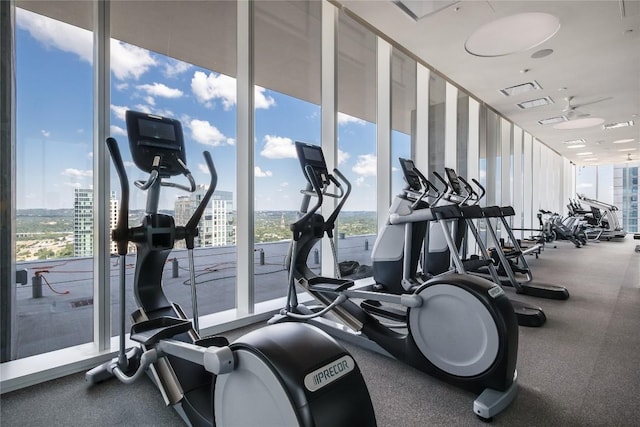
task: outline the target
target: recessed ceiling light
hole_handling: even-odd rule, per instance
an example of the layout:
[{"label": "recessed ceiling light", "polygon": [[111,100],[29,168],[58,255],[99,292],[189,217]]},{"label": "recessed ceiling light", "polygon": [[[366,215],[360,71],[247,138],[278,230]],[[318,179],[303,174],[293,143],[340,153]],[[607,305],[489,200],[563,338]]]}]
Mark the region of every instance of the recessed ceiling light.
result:
[{"label": "recessed ceiling light", "polygon": [[521,109],[528,109],[546,105],[553,104],[554,102],[551,98],[547,96],[547,97],[540,98],[519,103],[515,104]]},{"label": "recessed ceiling light", "polygon": [[558,116],[541,120],[537,122],[542,125],[546,125],[564,122],[568,119],[564,116]]},{"label": "recessed ceiling light", "polygon": [[624,149],[619,149],[618,151],[622,152],[629,151],[635,151],[638,149],[636,148],[628,148]]},{"label": "recessed ceiling light", "polygon": [[465,50],[472,55],[484,57],[494,57],[507,55],[525,51],[533,48],[545,42],[558,32],[560,25],[559,19],[551,14],[535,12],[531,13],[524,13],[507,16],[488,23],[477,29],[465,42]]},{"label": "recessed ceiling light", "polygon": [[635,121],[631,120],[630,121],[624,122],[612,123],[603,125],[603,130],[619,128],[633,126]]},{"label": "recessed ceiling light", "polygon": [[578,144],[576,145],[571,145],[567,146],[567,148],[572,149],[577,148],[581,148],[586,147],[586,144]]},{"label": "recessed ceiling light", "polygon": [[562,142],[565,144],[584,144],[586,141],[583,139],[574,139],[572,140],[566,140]]},{"label": "recessed ceiling light", "polygon": [[632,142],[635,140],[632,138],[628,139],[622,139],[611,142],[614,144],[619,144]]},{"label": "recessed ceiling light", "polygon": [[525,83],[505,88],[500,90],[501,93],[506,96],[513,96],[528,92],[533,90],[537,90],[542,89],[540,85],[535,81]]},{"label": "recessed ceiling light", "polygon": [[590,152],[583,152],[579,153],[576,153],[576,155],[581,156],[587,155],[591,155],[594,153]]},{"label": "recessed ceiling light", "polygon": [[592,158],[586,158],[582,160],[584,161],[596,161],[599,159],[594,157]]},{"label": "recessed ceiling light", "polygon": [[600,125],[604,123],[604,119],[595,117],[586,118],[578,119],[556,124],[553,127],[556,129],[566,130],[579,129],[591,127]]}]

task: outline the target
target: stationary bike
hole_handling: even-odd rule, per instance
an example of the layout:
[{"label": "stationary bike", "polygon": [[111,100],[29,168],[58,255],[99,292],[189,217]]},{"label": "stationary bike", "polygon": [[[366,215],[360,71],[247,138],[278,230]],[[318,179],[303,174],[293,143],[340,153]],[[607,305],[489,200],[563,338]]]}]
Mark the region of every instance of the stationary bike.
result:
[{"label": "stationary bike", "polygon": [[[127,110],[126,117],[131,154],[136,166],[150,175],[146,181],[136,181],[136,186],[147,192],[147,212],[141,226],[128,228],[128,180],[117,142],[111,137],[106,141],[121,183],[122,197],[117,227],[113,233],[120,257],[120,345],[118,357],[88,372],[85,379],[92,385],[114,376],[124,383],[131,383],[147,373],[160,391],[167,405],[172,405],[187,425],[200,426],[254,425],[269,426],[345,426],[360,425],[375,426],[376,422],[368,391],[357,365],[348,352],[331,337],[313,326],[294,323],[271,325],[246,334],[232,343],[220,336],[201,338],[199,334],[193,249],[199,221],[216,188],[217,176],[211,155],[205,151],[204,156],[211,178],[207,191],[186,226],[175,226],[173,216],[157,213],[161,186],[168,186],[192,192],[197,188],[187,167],[182,128],[180,121]],[[194,317],[192,322],[178,305],[169,301],[163,291],[162,278],[165,262],[176,241],[185,239],[188,253]],[[140,345],[125,352],[125,275],[127,247],[130,241],[136,244],[137,252],[133,289],[139,307],[132,315],[131,339]],[[176,175],[184,175],[190,183],[188,187],[165,180]]]},{"label": "stationary bike", "polygon": [[[407,293],[391,293],[378,291],[375,285],[356,288],[351,280],[318,276],[307,265],[308,256],[314,245],[326,235],[332,239],[336,219],[351,191],[351,184],[336,168],[329,174],[321,147],[296,141],[296,150],[307,184],[304,190],[299,219],[291,225],[293,236],[289,259],[289,289],[286,307],[270,323],[294,320],[311,322],[336,336],[393,357],[439,379],[479,394],[473,405],[474,414],[488,420],[503,410],[511,403],[517,393],[516,370],[518,327],[513,308],[500,287],[482,278],[452,273],[429,280]],[[411,223],[436,219],[431,209],[417,209],[407,206],[402,215],[391,216],[388,226],[402,228],[392,243],[402,252],[405,225],[410,234]],[[296,291],[296,282],[319,302],[319,306],[308,306],[299,303]],[[317,212],[326,198],[336,198],[337,205],[327,219]],[[335,322],[324,316],[329,314],[340,320]],[[309,208],[312,197],[316,199],[315,204]]]}]

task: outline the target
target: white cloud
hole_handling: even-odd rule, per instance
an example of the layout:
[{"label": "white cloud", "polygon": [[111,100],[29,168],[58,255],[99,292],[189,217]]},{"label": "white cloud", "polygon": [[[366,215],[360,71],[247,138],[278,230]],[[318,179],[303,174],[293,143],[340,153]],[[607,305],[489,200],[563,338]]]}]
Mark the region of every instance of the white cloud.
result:
[{"label": "white cloud", "polygon": [[350,123],[354,123],[360,125],[364,125],[366,122],[363,120],[340,112],[338,112],[337,116],[337,120],[339,125],[344,125]]},{"label": "white cloud", "polygon": [[163,64],[164,68],[164,74],[168,77],[173,77],[183,73],[187,71],[191,68],[191,65],[185,62],[171,58],[168,58],[167,63]]},{"label": "white cloud", "polygon": [[126,136],[127,134],[126,130],[118,126],[112,125],[110,127],[110,133],[112,136],[117,135]]},{"label": "white cloud", "polygon": [[128,108],[125,106],[119,106],[111,104],[110,108],[118,119],[125,121],[125,114]]},{"label": "white cloud", "polygon": [[[93,32],[18,8],[16,15],[17,27],[28,31],[31,36],[46,47],[57,49],[77,55],[80,59],[90,64],[93,64]],[[157,63],[148,50],[111,39],[111,65],[113,73],[118,80],[123,80],[129,78],[137,79],[151,67]]]},{"label": "white cloud", "polygon": [[127,83],[118,83],[113,86],[119,91],[123,91],[127,89],[128,89],[129,84]]},{"label": "white cloud", "polygon": [[[204,72],[196,71],[191,81],[191,89],[199,102],[207,106],[212,106],[211,101],[220,100],[225,110],[231,109],[236,103],[236,79],[222,74],[211,73],[207,76]],[[275,100],[271,97],[265,95],[265,89],[255,85],[254,99],[255,109],[267,109],[275,104]]]},{"label": "white cloud", "polygon": [[51,132],[46,130],[41,130],[41,133],[43,136],[48,138],[51,134]]},{"label": "white cloud", "polygon": [[16,21],[18,28],[28,31],[31,36],[48,48],[53,48],[75,54],[88,63],[92,63],[93,57],[93,36],[90,31],[61,22],[17,7],[16,12]]},{"label": "white cloud", "polygon": [[148,102],[146,103],[152,106],[155,106],[155,99],[151,96],[146,96],[148,97],[144,97],[145,102]]},{"label": "white cloud", "polygon": [[276,104],[274,99],[272,97],[265,95],[265,88],[259,86],[255,86],[254,97],[254,107],[257,109],[267,109],[272,106]]},{"label": "white cloud", "polygon": [[350,158],[350,154],[346,152],[339,149],[338,150],[338,165],[342,164]]},{"label": "white cloud", "polygon": [[214,126],[207,121],[194,119],[189,122],[189,126],[191,130],[192,136],[196,141],[202,144],[207,145],[217,146],[225,144],[231,145],[235,144],[235,140],[233,138],[229,138],[224,135]]},{"label": "white cloud", "polygon": [[289,186],[289,183],[287,182],[282,182],[280,185],[281,188],[285,188]]},{"label": "white cloud", "polygon": [[93,152],[89,152],[88,154],[87,152],[87,157],[91,159],[93,158]]},{"label": "white cloud", "polygon": [[198,168],[201,172],[209,174],[209,170],[206,164],[202,163],[198,163]]},{"label": "white cloud", "polygon": [[138,104],[134,106],[134,109],[137,111],[149,114],[153,113],[148,105],[140,104]]},{"label": "white cloud", "polygon": [[131,168],[136,167],[135,163],[132,161],[123,161],[123,165],[128,168]]},{"label": "white cloud", "polygon": [[362,177],[375,176],[377,171],[377,157],[372,154],[366,154],[364,155],[359,155],[356,165],[351,170]]},{"label": "white cloud", "polygon": [[148,50],[112,39],[111,44],[111,69],[115,77],[119,80],[124,80],[130,78],[137,79],[157,63]]},{"label": "white cloud", "polygon": [[204,72],[196,71],[191,81],[191,88],[198,101],[202,103],[206,103],[211,100],[220,99],[225,110],[229,110],[236,102],[236,80],[226,75],[211,73],[207,76]]},{"label": "white cloud", "polygon": [[267,158],[274,159],[293,158],[297,158],[297,154],[293,142],[290,138],[267,135],[263,138],[264,147],[260,154]]},{"label": "white cloud", "polygon": [[171,88],[161,83],[155,82],[152,84],[148,84],[138,85],[137,88],[145,92],[149,95],[167,98],[179,98],[183,96],[183,92],[179,89]]},{"label": "white cloud", "polygon": [[262,171],[260,167],[256,166],[254,168],[254,173],[255,177],[261,178],[262,177],[270,177],[272,176],[272,172],[268,170],[264,171]]},{"label": "white cloud", "polygon": [[62,184],[73,188],[81,188],[82,186],[82,184],[78,182],[66,182]]},{"label": "white cloud", "polygon": [[91,170],[81,170],[72,168],[68,168],[61,172],[61,175],[71,177],[78,179],[78,178],[91,177],[93,176],[93,171]]}]

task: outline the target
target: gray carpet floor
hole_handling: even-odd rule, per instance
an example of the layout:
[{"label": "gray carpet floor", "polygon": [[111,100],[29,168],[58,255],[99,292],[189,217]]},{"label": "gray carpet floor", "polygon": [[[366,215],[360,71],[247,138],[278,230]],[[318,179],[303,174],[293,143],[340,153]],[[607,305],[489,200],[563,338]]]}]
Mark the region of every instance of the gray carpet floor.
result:
[{"label": "gray carpet floor", "polygon": [[[557,248],[547,247],[539,259],[528,258],[537,281],[565,285],[572,295],[568,301],[554,301],[518,295],[519,299],[542,305],[548,320],[542,328],[520,328],[518,363],[519,395],[511,406],[492,421],[497,426],[640,426],[640,253],[634,252],[637,242],[629,236],[624,241],[593,243],[578,249],[565,242],[558,242]],[[119,425],[152,426],[175,426],[183,423],[172,410],[165,407],[159,394],[146,377],[130,387],[111,380],[89,390],[85,385],[82,372],[57,380],[2,395],[0,399],[0,422],[2,426],[112,426]],[[474,395],[439,381],[409,367],[369,351],[346,344],[361,368],[369,389],[379,426],[464,426],[485,425],[471,412]],[[244,331],[236,331],[231,337]]]}]

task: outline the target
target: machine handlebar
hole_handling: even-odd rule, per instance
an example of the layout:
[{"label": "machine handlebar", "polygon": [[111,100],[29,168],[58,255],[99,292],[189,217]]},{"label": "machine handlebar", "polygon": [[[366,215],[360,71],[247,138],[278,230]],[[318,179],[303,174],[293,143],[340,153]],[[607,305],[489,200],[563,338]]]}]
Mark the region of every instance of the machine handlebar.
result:
[{"label": "machine handlebar", "polygon": [[119,214],[117,224],[112,237],[116,242],[119,255],[127,255],[128,240],[127,236],[128,232],[129,192],[129,184],[127,175],[119,148],[117,142],[114,138],[110,137],[106,139],[106,144],[118,175],[121,189],[121,196]]}]

